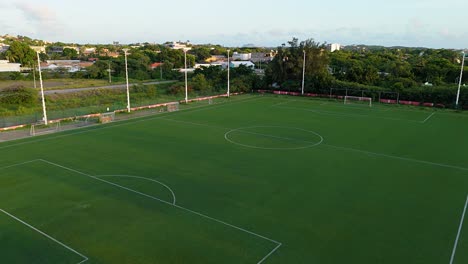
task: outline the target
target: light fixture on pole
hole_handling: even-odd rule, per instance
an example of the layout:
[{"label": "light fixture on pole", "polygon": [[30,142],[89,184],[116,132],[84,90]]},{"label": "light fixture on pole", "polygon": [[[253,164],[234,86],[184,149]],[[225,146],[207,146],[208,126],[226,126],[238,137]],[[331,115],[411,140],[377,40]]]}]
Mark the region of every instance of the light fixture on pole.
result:
[{"label": "light fixture on pole", "polygon": [[43,120],[46,126],[47,124],[48,126],[48,121],[47,117],[45,101],[43,85],[42,76],[41,72],[40,61],[39,52],[36,52],[37,56],[38,65],[39,77],[40,81],[41,95],[42,99],[43,115]]},{"label": "light fixture on pole", "polygon": [[229,55],[230,51],[228,48],[227,53],[227,97],[230,97],[230,53]]},{"label": "light fixture on pole", "polygon": [[125,62],[126,80],[127,98],[127,110],[130,114],[130,101],[129,88],[128,73],[127,56],[127,51],[130,49],[123,49],[125,58]]},{"label": "light fixture on pole", "polygon": [[185,71],[184,69],[185,77],[185,103],[188,103],[188,90],[187,73],[187,59],[186,54],[188,50],[189,49],[184,48],[183,50],[184,54],[184,63]]},{"label": "light fixture on pole", "polygon": [[462,54],[463,58],[462,59],[462,64],[460,74],[458,88],[457,94],[455,107],[458,108],[460,92],[462,80],[464,67],[465,55],[465,51],[463,51]]},{"label": "light fixture on pole", "polygon": [[307,51],[303,50],[303,56],[304,54],[303,61],[303,69],[302,84],[302,95],[304,95],[304,90],[305,78],[305,74],[306,58],[306,52]]}]

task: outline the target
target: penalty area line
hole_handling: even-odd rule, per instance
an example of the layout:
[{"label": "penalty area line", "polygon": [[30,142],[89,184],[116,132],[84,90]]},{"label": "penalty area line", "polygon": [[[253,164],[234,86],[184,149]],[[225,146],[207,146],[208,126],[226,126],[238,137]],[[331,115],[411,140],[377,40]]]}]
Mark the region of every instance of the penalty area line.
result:
[{"label": "penalty area line", "polygon": [[78,255],[84,259],[76,264],[80,264],[86,262],[88,259],[88,257],[80,253],[74,249],[68,246],[54,238],[40,230],[22,220],[6,211],[2,209],[0,209],[0,213],[1,212],[15,220],[26,226],[42,235],[58,244],[72,252]]},{"label": "penalty area line", "polygon": [[224,221],[214,218],[204,214],[181,206],[158,198],[138,191],[132,189],[103,179],[99,178],[99,176],[94,176],[74,169],[43,159],[39,159],[36,161],[40,161],[50,165],[54,166],[94,179],[111,185],[143,196],[177,208],[184,211],[197,215],[210,220],[224,225],[232,228],[246,233],[265,240],[275,244],[277,246],[271,251],[261,260],[256,264],[260,264],[278,250],[282,243],[259,234],[240,227],[234,225]]},{"label": "penalty area line", "polygon": [[458,230],[455,241],[450,261],[450,264],[453,264],[453,262],[455,258],[456,251],[458,244],[458,243],[462,228],[465,216],[468,205],[468,194],[466,200],[461,218]]},{"label": "penalty area line", "polygon": [[427,118],[420,122],[422,123],[426,123],[431,117],[435,115],[435,112],[434,112],[427,117]]}]

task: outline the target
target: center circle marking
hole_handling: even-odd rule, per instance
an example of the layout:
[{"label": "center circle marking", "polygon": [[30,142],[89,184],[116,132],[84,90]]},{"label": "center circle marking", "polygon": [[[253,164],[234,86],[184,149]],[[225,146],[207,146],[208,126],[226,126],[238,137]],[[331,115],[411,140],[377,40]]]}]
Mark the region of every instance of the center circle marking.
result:
[{"label": "center circle marking", "polygon": [[[299,128],[294,127],[276,126],[253,126],[249,127],[244,127],[233,129],[225,133],[224,136],[227,141],[233,144],[245,147],[258,149],[273,150],[291,150],[304,149],[314,147],[319,145],[325,140],[322,136],[316,132]],[[297,130],[312,134],[320,138],[319,142],[313,142],[303,141],[310,144],[304,146],[294,147],[264,147],[253,145],[245,144],[238,142],[229,137],[231,134],[238,131],[240,132],[249,133],[261,136],[270,137],[282,139],[292,140],[289,138],[284,138],[272,135],[266,134],[262,134],[248,131],[247,129],[253,128],[281,128],[286,129]],[[301,141],[300,139],[296,141]]]}]

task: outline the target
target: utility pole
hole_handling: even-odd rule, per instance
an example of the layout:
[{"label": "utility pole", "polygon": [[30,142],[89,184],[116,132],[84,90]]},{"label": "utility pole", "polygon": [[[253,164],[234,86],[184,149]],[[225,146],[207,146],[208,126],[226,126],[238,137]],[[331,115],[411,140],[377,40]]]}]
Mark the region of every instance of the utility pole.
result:
[{"label": "utility pole", "polygon": [[41,92],[42,101],[43,113],[43,118],[45,125],[48,125],[48,121],[47,117],[45,101],[43,85],[42,76],[41,72],[40,61],[39,52],[36,52],[37,54],[38,67],[39,73],[40,84]]},{"label": "utility pole", "polygon": [[465,55],[465,51],[463,51],[462,54],[463,58],[462,59],[462,63],[460,75],[457,94],[456,100],[456,104],[455,107],[458,108],[459,103],[459,99],[461,86],[463,74],[464,67]]},{"label": "utility pole", "polygon": [[126,79],[127,96],[127,110],[130,114],[130,103],[129,86],[128,73],[127,56],[127,51],[130,49],[123,49],[125,57],[125,63]]},{"label": "utility pole", "polygon": [[230,97],[230,54],[229,56],[230,51],[228,48],[227,53],[227,97]]}]

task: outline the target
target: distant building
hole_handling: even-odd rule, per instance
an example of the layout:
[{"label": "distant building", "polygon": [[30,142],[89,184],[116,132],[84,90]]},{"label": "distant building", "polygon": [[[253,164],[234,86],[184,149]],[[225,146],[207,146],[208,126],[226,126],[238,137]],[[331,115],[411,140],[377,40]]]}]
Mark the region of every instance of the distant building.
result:
[{"label": "distant building", "polygon": [[30,46],[30,48],[34,50],[36,52],[42,53],[46,53],[46,47],[44,46]]},{"label": "distant building", "polygon": [[169,48],[178,50],[179,49],[186,49],[190,50],[191,48],[190,46],[189,48],[190,42],[184,42],[186,43],[180,42],[173,42],[171,43],[166,43],[165,46],[169,47]]},{"label": "distant building", "polygon": [[262,62],[268,62],[272,61],[275,55],[276,54],[272,51],[268,53],[263,52],[257,53],[251,53],[251,57],[250,60],[251,61],[255,63]]},{"label": "distant building", "polygon": [[104,57],[108,57],[117,58],[121,55],[117,52],[108,51],[110,50],[106,48],[104,48],[104,50],[103,48],[99,54],[99,56]]},{"label": "distant building", "polygon": [[150,66],[151,69],[153,70],[157,68],[162,67],[162,65],[165,63],[158,62],[154,62],[156,63],[152,63]]},{"label": "distant building", "polygon": [[63,53],[63,47],[59,46],[54,46],[49,48],[49,52],[47,53],[52,54],[59,54]]},{"label": "distant building", "polygon": [[83,53],[85,55],[95,54],[96,52],[96,48],[94,47],[90,47],[92,48],[83,48],[82,54]]},{"label": "distant building", "polygon": [[7,45],[6,45],[2,43],[0,43],[0,53],[6,52],[9,48],[11,46]]},{"label": "distant building", "polygon": [[342,47],[340,44],[334,43],[332,44],[330,44],[329,47],[329,51],[332,52],[341,50],[341,46]]},{"label": "distant building", "polygon": [[227,59],[227,57],[223,55],[212,55],[212,56],[206,59],[205,58],[205,62],[210,63],[215,62],[219,62],[226,61]]},{"label": "distant building", "polygon": [[0,60],[0,72],[20,72],[21,63],[11,63],[7,60]]},{"label": "distant building", "polygon": [[52,71],[63,70],[70,72],[77,72],[82,70],[93,65],[93,62],[82,62],[79,60],[48,60],[45,62],[41,62],[41,68],[44,70],[48,70]]},{"label": "distant building", "polygon": [[242,53],[234,52],[232,56],[232,60],[235,60],[246,61],[251,59],[252,55],[251,53]]}]

